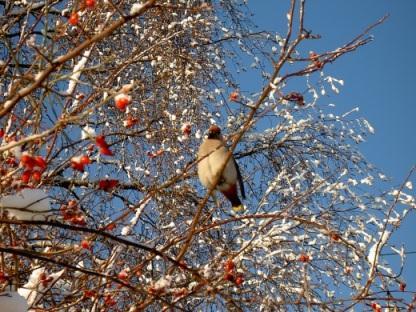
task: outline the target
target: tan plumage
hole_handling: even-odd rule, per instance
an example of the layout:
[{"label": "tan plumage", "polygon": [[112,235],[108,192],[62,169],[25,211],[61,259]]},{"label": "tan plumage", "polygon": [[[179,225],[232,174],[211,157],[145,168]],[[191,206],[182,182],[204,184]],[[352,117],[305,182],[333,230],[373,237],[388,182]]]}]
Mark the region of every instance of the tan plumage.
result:
[{"label": "tan plumage", "polygon": [[[225,145],[219,127],[215,125],[209,127],[208,136],[201,145],[198,152],[198,175],[201,182],[208,190],[214,185],[216,176],[223,166],[228,154],[228,150]],[[237,192],[237,180],[239,183],[242,196],[245,199],[244,189],[239,169],[237,164],[233,157],[231,156],[228,161],[221,176],[216,188],[224,194],[230,201],[234,210],[239,210],[243,208]]]}]

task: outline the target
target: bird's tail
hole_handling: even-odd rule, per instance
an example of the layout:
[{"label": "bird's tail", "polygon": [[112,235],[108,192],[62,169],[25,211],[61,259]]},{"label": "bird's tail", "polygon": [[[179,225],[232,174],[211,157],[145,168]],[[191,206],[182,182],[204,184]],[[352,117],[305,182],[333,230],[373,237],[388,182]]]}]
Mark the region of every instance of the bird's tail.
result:
[{"label": "bird's tail", "polygon": [[239,211],[243,209],[243,206],[238,196],[236,184],[234,184],[227,190],[223,190],[222,192],[225,197],[230,201],[232,205],[232,209],[235,211]]}]

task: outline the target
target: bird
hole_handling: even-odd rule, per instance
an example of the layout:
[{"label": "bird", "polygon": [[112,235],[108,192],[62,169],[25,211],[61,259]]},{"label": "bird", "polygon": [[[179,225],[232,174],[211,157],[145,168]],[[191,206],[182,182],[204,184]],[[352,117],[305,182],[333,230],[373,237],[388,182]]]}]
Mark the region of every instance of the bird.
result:
[{"label": "bird", "polygon": [[[200,146],[197,155],[198,166],[197,170],[199,179],[202,185],[208,189],[210,189],[214,186],[215,180],[220,171],[223,167],[229,151],[225,145],[224,139],[221,134],[221,129],[216,125],[212,125],[208,130],[207,136]],[[245,199],[245,192],[242,177],[237,163],[232,155],[230,156],[216,187],[231,203],[233,211],[241,211],[244,207],[238,195],[237,184],[238,182],[242,198]]]}]

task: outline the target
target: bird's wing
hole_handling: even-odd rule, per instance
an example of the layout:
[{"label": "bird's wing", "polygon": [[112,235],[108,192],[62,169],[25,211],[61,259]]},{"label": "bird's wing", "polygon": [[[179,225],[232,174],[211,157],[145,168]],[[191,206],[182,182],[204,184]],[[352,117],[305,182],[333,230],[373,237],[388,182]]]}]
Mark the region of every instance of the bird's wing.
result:
[{"label": "bird's wing", "polygon": [[237,173],[237,177],[240,188],[241,194],[243,199],[245,199],[245,193],[244,186],[241,173],[238,165],[235,159],[233,158],[234,163],[236,168]]}]

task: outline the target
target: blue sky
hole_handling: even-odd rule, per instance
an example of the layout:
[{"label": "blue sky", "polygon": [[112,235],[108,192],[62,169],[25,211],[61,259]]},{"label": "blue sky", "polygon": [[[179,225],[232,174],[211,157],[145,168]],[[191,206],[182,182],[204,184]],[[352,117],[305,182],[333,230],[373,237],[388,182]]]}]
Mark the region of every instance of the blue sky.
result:
[{"label": "blue sky", "polygon": [[[368,26],[386,14],[390,15],[387,21],[372,31],[374,41],[355,52],[345,56],[324,70],[337,78],[341,78],[346,82],[338,96],[331,95],[328,101],[336,103],[345,112],[357,106],[361,109],[359,115],[367,119],[377,131],[360,148],[367,159],[392,178],[392,182],[395,186],[402,181],[416,161],[416,105],[415,100],[416,80],[415,76],[416,64],[416,37],[413,32],[416,28],[416,20],[413,15],[416,10],[416,1],[370,0],[365,1],[359,0],[313,0],[306,3],[305,28],[321,35],[322,39],[313,43],[313,49],[320,52],[335,48],[349,41],[364,30]],[[289,1],[273,0],[250,0],[249,6],[254,14],[254,22],[262,29],[285,33],[287,21],[282,10],[286,8]],[[409,251],[416,251],[415,228],[416,218],[413,212],[393,238],[397,245],[404,243]],[[416,290],[416,254],[408,256],[403,276],[407,283],[409,289]],[[416,178],[412,178],[415,187]]]}]

